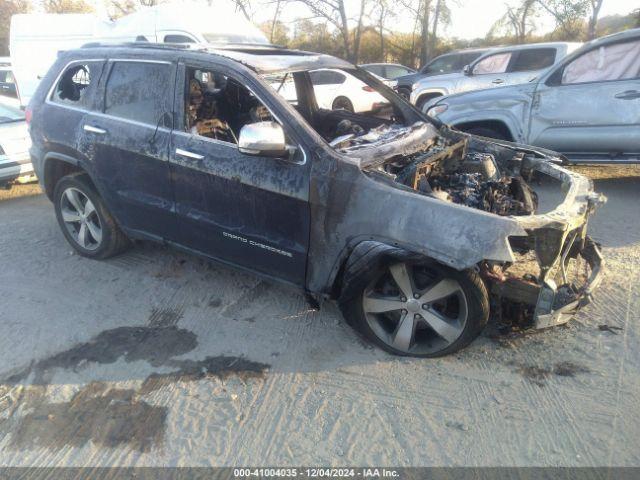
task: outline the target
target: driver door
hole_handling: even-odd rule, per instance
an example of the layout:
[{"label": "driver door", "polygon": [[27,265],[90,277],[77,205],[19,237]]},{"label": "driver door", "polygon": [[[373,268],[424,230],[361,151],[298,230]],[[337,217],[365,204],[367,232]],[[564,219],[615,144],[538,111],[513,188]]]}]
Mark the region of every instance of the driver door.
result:
[{"label": "driver door", "polygon": [[[179,114],[178,127],[173,131],[169,162],[176,206],[178,228],[172,241],[197,252],[298,285],[304,285],[310,221],[309,206],[309,168],[301,149],[289,160],[249,155],[239,152],[236,140],[243,125],[265,119],[269,112],[258,98],[244,86],[246,82],[221,66],[180,63],[176,91],[176,110]],[[201,101],[193,95],[195,78],[202,86]],[[197,125],[218,125],[219,132],[204,131]],[[259,85],[252,85],[252,89],[258,90]],[[224,131],[225,124],[231,131]]]}]

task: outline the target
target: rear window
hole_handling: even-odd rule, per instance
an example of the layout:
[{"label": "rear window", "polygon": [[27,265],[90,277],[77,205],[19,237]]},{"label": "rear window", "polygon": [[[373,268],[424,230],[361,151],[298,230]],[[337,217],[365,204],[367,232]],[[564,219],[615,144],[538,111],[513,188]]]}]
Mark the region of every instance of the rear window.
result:
[{"label": "rear window", "polygon": [[391,65],[387,65],[385,68],[385,74],[386,72],[385,78],[391,79],[395,79],[401,76],[403,76],[411,72],[402,66]]},{"label": "rear window", "polygon": [[163,115],[172,111],[171,93],[172,89],[171,68],[169,64],[159,63],[127,61],[114,63],[107,81],[105,99],[105,113],[117,117],[156,126]]},{"label": "rear window", "polygon": [[363,68],[367,69],[366,70],[379,76],[384,77],[383,66],[379,65],[370,65]]},{"label": "rear window", "polygon": [[554,48],[545,48],[543,49],[535,49],[523,50],[519,52],[517,57],[514,62],[511,71],[515,72],[524,71],[540,70],[549,67],[555,63],[556,51]]},{"label": "rear window", "polygon": [[190,37],[185,35],[177,34],[167,34],[169,35],[165,35],[164,40],[165,43],[195,43],[195,41]]},{"label": "rear window", "polygon": [[15,83],[14,77],[12,72],[10,71],[0,71],[0,83],[11,83],[11,84]]},{"label": "rear window", "polygon": [[51,100],[56,103],[77,107],[78,108],[89,109],[93,108],[92,99],[104,62],[87,62],[85,63],[75,63],[67,67],[55,87]]}]

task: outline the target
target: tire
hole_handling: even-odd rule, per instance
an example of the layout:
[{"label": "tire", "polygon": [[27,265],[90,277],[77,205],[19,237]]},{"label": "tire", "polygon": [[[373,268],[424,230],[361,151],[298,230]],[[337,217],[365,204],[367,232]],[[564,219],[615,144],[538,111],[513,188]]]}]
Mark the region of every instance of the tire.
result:
[{"label": "tire", "polygon": [[95,259],[105,259],[113,256],[125,250],[130,244],[129,240],[119,227],[85,173],[74,173],[60,179],[56,185],[53,198],[56,217],[60,227],[68,243],[82,256]]},{"label": "tire", "polygon": [[343,96],[340,96],[333,100],[332,106],[332,110],[345,110],[352,113],[354,112],[354,108],[352,102],[348,98]]},{"label": "tire", "polygon": [[[395,355],[419,357],[437,357],[454,353],[465,347],[479,335],[487,323],[489,315],[489,300],[486,286],[478,274],[471,270],[457,271],[433,262],[396,262],[371,271],[359,284],[365,286],[339,305],[347,322],[368,341]],[[401,271],[406,271],[411,279],[413,298],[404,295],[395,278],[402,278]],[[378,309],[394,309],[381,313],[370,312]],[[437,299],[441,294],[446,296]],[[387,289],[386,294],[380,293]],[[415,295],[421,296],[416,300]]]},{"label": "tire", "polygon": [[471,127],[471,128],[463,130],[467,133],[478,136],[492,138],[500,140],[508,140],[505,134],[497,130],[487,127]]}]

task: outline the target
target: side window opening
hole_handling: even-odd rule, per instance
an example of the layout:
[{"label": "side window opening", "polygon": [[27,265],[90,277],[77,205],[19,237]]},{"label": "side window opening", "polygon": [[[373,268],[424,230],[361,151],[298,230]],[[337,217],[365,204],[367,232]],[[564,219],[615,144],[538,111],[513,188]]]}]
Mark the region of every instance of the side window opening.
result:
[{"label": "side window opening", "polygon": [[159,63],[128,61],[116,61],[112,66],[106,86],[104,113],[117,117],[156,126],[156,125],[167,126],[166,117],[173,111],[171,97],[172,85],[170,72],[171,66],[165,63]]},{"label": "side window opening", "polygon": [[185,130],[193,134],[237,145],[240,131],[244,125],[265,121],[275,121],[270,112],[252,92],[234,78],[212,71],[188,68],[185,89]]},{"label": "side window opening", "polygon": [[52,100],[53,102],[82,107],[90,107],[90,96],[102,64],[94,62],[91,63],[71,65],[63,74],[58,82],[53,93]]},{"label": "side window opening", "polygon": [[556,50],[553,48],[546,48],[544,49],[533,49],[523,50],[519,52],[517,57],[514,62],[511,71],[514,72],[519,72],[539,70],[549,67],[555,62],[556,54]]}]

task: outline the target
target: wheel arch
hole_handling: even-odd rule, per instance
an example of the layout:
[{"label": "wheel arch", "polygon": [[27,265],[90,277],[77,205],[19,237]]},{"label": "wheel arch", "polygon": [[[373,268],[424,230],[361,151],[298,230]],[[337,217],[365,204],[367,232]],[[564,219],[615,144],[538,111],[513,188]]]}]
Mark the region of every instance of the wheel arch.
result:
[{"label": "wheel arch", "polygon": [[430,89],[421,91],[415,96],[415,100],[414,105],[419,108],[425,103],[432,99],[440,97],[446,95],[448,91],[441,89]]},{"label": "wheel arch", "polygon": [[370,276],[368,274],[395,261],[403,261],[423,259],[428,259],[451,268],[446,262],[413,250],[407,247],[396,244],[391,244],[376,240],[364,240],[345,250],[336,264],[331,282],[330,296],[340,302],[346,301],[363,288],[362,282]]},{"label": "wheel arch", "polygon": [[472,120],[460,122],[453,125],[456,129],[464,131],[474,128],[480,127],[490,129],[500,133],[504,135],[506,141],[516,141],[516,137],[508,122],[503,119],[493,118],[488,119]]},{"label": "wheel arch", "polygon": [[79,161],[74,157],[57,152],[49,152],[44,156],[43,177],[43,184],[45,193],[50,200],[52,200],[56,184],[64,176],[74,173],[89,173],[81,165]]}]

